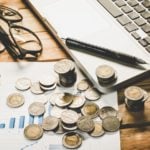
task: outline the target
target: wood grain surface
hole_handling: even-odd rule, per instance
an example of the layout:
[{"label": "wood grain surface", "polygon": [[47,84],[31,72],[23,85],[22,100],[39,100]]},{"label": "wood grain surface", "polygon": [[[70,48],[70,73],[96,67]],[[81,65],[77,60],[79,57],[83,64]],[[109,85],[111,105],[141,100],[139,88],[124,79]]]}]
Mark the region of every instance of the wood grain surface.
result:
[{"label": "wood grain surface", "polygon": [[[30,11],[21,1],[22,0],[0,0],[0,4],[11,7],[17,10],[22,14],[24,18],[22,24],[24,26],[31,29],[32,30],[38,35],[41,40],[43,44],[44,48],[42,55],[39,57],[38,61],[53,61],[58,60],[62,58],[66,58],[67,57],[64,52],[58,45],[54,40],[50,34],[48,34],[44,28]],[[150,150],[150,127],[146,127],[142,126],[139,128],[120,129],[120,133],[121,149],[124,150]],[[123,113],[124,109],[122,108],[124,104],[124,95],[123,93],[124,89],[120,89],[118,96],[119,112]],[[150,78],[141,81],[135,84],[141,87],[150,92]],[[8,54],[6,50],[5,52],[0,54],[0,61],[3,62],[13,61],[11,57]],[[150,117],[150,108],[147,109],[148,113]],[[124,117],[129,118],[127,113],[125,113]],[[130,117],[131,120],[133,121]]]}]

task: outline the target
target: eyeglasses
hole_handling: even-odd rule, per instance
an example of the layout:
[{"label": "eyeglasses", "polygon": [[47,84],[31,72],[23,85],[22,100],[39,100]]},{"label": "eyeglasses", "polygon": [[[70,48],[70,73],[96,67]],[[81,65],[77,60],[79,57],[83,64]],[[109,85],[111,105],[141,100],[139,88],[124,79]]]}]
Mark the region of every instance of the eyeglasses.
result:
[{"label": "eyeglasses", "polygon": [[23,19],[22,15],[17,11],[13,9],[0,5],[0,52],[2,52],[5,48],[11,56],[15,59],[36,59],[42,52],[42,48],[43,50],[42,44],[38,36],[32,31],[20,25],[18,25]]}]

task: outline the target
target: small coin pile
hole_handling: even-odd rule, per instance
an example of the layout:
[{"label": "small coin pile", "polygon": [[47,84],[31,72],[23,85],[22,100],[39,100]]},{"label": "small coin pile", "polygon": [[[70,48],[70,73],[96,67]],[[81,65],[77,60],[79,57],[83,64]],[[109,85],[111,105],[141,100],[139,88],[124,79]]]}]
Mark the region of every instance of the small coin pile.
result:
[{"label": "small coin pile", "polygon": [[101,65],[97,67],[96,70],[96,75],[98,80],[100,84],[105,85],[105,84],[109,84],[113,83],[116,79],[117,78],[116,73],[116,72],[111,66],[105,65]]},{"label": "small coin pile", "polygon": [[59,61],[54,65],[54,71],[58,74],[59,78],[59,82],[62,86],[67,87],[69,87],[73,85],[76,81],[77,76],[75,70],[75,65],[73,61],[68,59],[64,59]]},{"label": "small coin pile", "polygon": [[124,92],[125,98],[125,103],[128,109],[132,111],[139,111],[143,109],[144,109],[144,103],[145,101],[148,97],[148,95],[146,91],[141,88],[137,86],[131,86],[127,88],[126,88]]}]

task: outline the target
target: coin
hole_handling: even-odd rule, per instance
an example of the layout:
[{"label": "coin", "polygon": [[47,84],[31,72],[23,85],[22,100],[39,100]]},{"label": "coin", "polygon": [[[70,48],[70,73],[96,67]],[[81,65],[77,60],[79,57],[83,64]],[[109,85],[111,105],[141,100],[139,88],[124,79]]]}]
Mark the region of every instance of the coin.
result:
[{"label": "coin", "polygon": [[30,105],[28,109],[29,114],[33,115],[34,116],[38,116],[42,115],[45,111],[45,107],[43,103],[38,102],[34,102],[31,104]]},{"label": "coin", "polygon": [[25,137],[30,140],[36,140],[40,139],[43,135],[43,130],[40,125],[35,124],[32,124],[28,125],[26,128],[25,126],[24,133]]},{"label": "coin", "polygon": [[81,80],[77,85],[77,89],[80,91],[85,91],[89,88],[89,84],[87,80],[85,79]]},{"label": "coin", "polygon": [[63,74],[68,73],[68,72],[73,70],[74,66],[74,65],[73,61],[72,61],[68,59],[64,59],[59,61],[54,65],[54,71],[59,74]]},{"label": "coin", "polygon": [[57,84],[52,85],[54,86],[49,87],[45,87],[40,85],[40,88],[44,91],[50,91],[55,89],[57,85]]},{"label": "coin", "polygon": [[41,85],[41,86],[49,88],[49,87],[53,86],[56,82],[56,77],[52,76],[45,76],[41,78],[39,82]]},{"label": "coin", "polygon": [[90,134],[90,136],[94,137],[98,137],[104,135],[105,133],[104,128],[103,130],[102,123],[99,121],[94,121],[94,125],[95,125],[94,129]]},{"label": "coin", "polygon": [[114,132],[118,130],[120,126],[120,122],[118,118],[114,116],[107,116],[109,117],[105,117],[102,121],[102,124],[103,128],[107,131]]},{"label": "coin", "polygon": [[57,100],[58,98],[63,96],[65,94],[61,93],[52,93],[49,97],[49,102],[53,105],[55,105],[56,98]]},{"label": "coin", "polygon": [[74,109],[75,109],[79,108],[83,106],[85,102],[86,101],[84,97],[76,95],[73,97],[73,101],[69,106],[69,108]]},{"label": "coin", "polygon": [[74,132],[69,132],[67,133],[63,136],[62,141],[63,145],[67,148],[72,149],[78,148],[82,143],[82,138],[78,133]]},{"label": "coin", "polygon": [[117,116],[117,112],[113,107],[109,106],[104,106],[106,107],[102,107],[99,111],[99,115],[101,119],[103,119],[109,116]]},{"label": "coin", "polygon": [[56,134],[63,134],[65,132],[62,126],[62,123],[60,119],[58,119],[59,121],[58,127],[55,131]]},{"label": "coin", "polygon": [[32,82],[31,88],[31,92],[34,94],[43,94],[44,92],[45,91],[41,90],[39,82],[34,82],[33,84]]},{"label": "coin", "polygon": [[20,78],[16,81],[15,86],[18,90],[24,91],[29,89],[31,85],[31,83],[30,79],[29,79],[25,77],[21,78]]},{"label": "coin", "polygon": [[12,93],[14,94],[10,94],[7,99],[7,105],[10,107],[15,108],[23,105],[25,100],[24,96],[22,94],[18,93]]},{"label": "coin", "polygon": [[73,95],[69,93],[64,93],[60,95],[59,96],[55,101],[55,104],[59,107],[65,107],[71,104],[73,100]]},{"label": "coin", "polygon": [[73,131],[77,129],[77,126],[73,126],[69,127],[64,125],[63,123],[62,125],[63,129],[67,131]]},{"label": "coin", "polygon": [[94,124],[93,120],[89,117],[85,116],[81,116],[78,120],[77,122],[77,126],[81,131],[85,132],[89,132],[93,131],[94,127],[95,127]]},{"label": "coin", "polygon": [[68,109],[66,109],[60,108],[56,106],[54,106],[53,108],[52,106],[51,112],[51,116],[58,117],[56,118],[61,118],[61,114],[65,111]]},{"label": "coin", "polygon": [[72,110],[67,110],[63,112],[62,111],[61,118],[62,122],[68,124],[74,124],[78,121],[79,115],[77,114],[78,113]]},{"label": "coin", "polygon": [[92,88],[88,89],[85,93],[85,98],[88,100],[93,101],[98,100],[101,96],[101,95],[97,90],[96,88]]},{"label": "coin", "polygon": [[48,131],[56,129],[58,126],[59,122],[58,118],[51,116],[46,117],[43,121],[42,126],[43,129]]},{"label": "coin", "polygon": [[88,102],[82,107],[81,111],[84,116],[88,116],[92,118],[94,118],[98,116],[99,110],[99,106],[96,104],[92,102]]},{"label": "coin", "polygon": [[99,79],[103,81],[104,79],[104,81],[108,80],[108,81],[114,77],[115,75],[115,71],[111,66],[105,65],[100,65],[102,66],[98,66],[96,69],[96,74],[98,78]]},{"label": "coin", "polygon": [[48,97],[45,95],[41,95],[37,97],[36,96],[35,102],[39,102],[45,104],[47,104],[48,100]]},{"label": "coin", "polygon": [[136,101],[140,100],[144,97],[144,93],[142,89],[139,87],[135,86],[131,86],[127,88],[126,88],[124,92],[125,96],[127,99]]}]

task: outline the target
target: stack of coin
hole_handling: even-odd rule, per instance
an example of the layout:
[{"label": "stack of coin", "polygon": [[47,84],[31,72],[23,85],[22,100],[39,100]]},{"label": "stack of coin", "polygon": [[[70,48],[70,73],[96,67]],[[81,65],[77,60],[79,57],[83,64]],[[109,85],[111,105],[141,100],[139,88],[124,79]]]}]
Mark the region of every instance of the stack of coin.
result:
[{"label": "stack of coin", "polygon": [[57,62],[54,66],[54,70],[59,76],[59,82],[62,86],[67,87],[71,86],[76,82],[76,78],[75,65],[73,61],[68,59],[64,59],[62,60]]},{"label": "stack of coin", "polygon": [[96,70],[96,75],[99,82],[99,83],[103,85],[104,83],[104,85],[107,84],[112,84],[112,81],[113,83],[116,79],[116,73],[114,69],[110,66],[106,65],[101,65],[97,67]]},{"label": "stack of coin", "polygon": [[141,88],[137,86],[131,86],[127,88],[126,88],[124,92],[125,98],[125,103],[128,109],[132,111],[139,111],[143,109],[144,109],[144,101],[146,100],[147,96],[147,92]]}]

